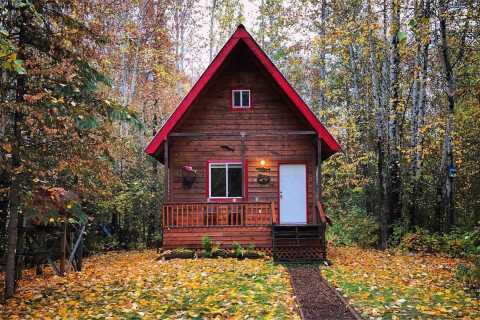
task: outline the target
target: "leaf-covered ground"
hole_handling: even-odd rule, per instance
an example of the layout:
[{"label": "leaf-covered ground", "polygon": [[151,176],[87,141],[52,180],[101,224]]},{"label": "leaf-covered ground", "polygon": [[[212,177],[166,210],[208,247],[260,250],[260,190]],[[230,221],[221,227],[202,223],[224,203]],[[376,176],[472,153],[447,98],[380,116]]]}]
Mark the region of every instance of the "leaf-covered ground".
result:
[{"label": "leaf-covered ground", "polygon": [[61,277],[49,275],[45,277],[34,277],[30,275],[20,282],[19,293],[4,306],[0,306],[0,318],[17,319],[151,319],[299,319],[295,310],[293,295],[287,270],[283,267],[264,260],[214,259],[154,261],[157,255],[153,252],[129,252],[125,253],[110,253],[90,258],[86,261],[84,271],[77,273],[69,273],[67,277]]},{"label": "leaf-covered ground", "polygon": [[460,283],[454,279],[453,275],[456,267],[461,260],[441,257],[423,256],[393,255],[385,252],[355,248],[330,248],[329,257],[334,265],[330,267],[322,267],[322,275],[333,285],[338,288],[356,309],[367,319],[480,319],[480,302],[465,293]]}]

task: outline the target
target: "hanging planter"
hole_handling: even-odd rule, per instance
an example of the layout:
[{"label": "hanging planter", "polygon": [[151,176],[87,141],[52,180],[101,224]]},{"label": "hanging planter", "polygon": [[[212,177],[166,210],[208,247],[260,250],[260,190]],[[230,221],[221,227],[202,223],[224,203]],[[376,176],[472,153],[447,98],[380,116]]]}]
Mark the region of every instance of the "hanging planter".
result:
[{"label": "hanging planter", "polygon": [[182,184],[184,188],[189,189],[191,188],[194,183],[196,179],[196,170],[195,170],[190,166],[183,166],[182,169]]}]

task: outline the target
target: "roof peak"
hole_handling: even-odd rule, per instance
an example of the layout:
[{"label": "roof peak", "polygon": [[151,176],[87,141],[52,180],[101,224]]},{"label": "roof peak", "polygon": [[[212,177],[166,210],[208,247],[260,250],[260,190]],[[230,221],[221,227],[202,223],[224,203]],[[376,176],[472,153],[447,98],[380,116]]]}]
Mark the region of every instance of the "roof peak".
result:
[{"label": "roof peak", "polygon": [[324,158],[340,150],[340,146],[298,94],[288,82],[278,69],[259,46],[245,28],[244,24],[239,24],[235,32],[221,49],[217,55],[192,88],[183,99],[164,125],[146,148],[146,153],[152,156],[156,155],[162,143],[167,139],[168,135],[201,93],[209,82],[218,71],[223,63],[237,45],[242,41],[254,55],[293,104],[301,113],[325,143],[327,150]]}]

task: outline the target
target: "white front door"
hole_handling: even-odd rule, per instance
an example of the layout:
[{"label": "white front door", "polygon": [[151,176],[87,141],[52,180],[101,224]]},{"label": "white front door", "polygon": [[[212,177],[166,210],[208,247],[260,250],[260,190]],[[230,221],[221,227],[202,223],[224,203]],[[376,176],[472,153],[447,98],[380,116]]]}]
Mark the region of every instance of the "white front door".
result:
[{"label": "white front door", "polygon": [[306,180],[306,164],[280,164],[279,180],[280,216],[280,224],[286,224],[295,223],[302,224],[306,224],[307,209]]}]

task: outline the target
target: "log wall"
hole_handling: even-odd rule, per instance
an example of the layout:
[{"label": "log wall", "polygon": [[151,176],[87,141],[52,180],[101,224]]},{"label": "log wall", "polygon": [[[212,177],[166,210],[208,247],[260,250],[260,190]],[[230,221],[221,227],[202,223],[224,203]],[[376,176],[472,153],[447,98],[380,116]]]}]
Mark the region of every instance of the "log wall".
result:
[{"label": "log wall", "polygon": [[222,247],[230,247],[236,242],[245,247],[251,244],[258,248],[270,248],[272,244],[271,226],[241,227],[232,227],[202,227],[180,228],[164,228],[163,248],[168,249],[180,247],[187,248],[201,248],[201,241],[203,237],[208,235],[214,243],[220,243]]},{"label": "log wall", "polygon": [[[307,199],[308,217],[307,221],[311,222],[314,209],[314,183],[316,160],[316,149],[314,135],[308,134],[282,134],[288,132],[312,131],[311,127],[258,64],[242,46],[238,46],[218,73],[181,121],[177,124],[169,138],[169,202],[209,202],[207,178],[208,161],[217,160],[240,161],[244,159],[247,164],[248,176],[246,197],[240,201],[273,203],[278,213],[279,163],[304,163],[307,167]],[[203,235],[210,234],[216,241],[229,243],[237,241],[247,245],[251,240],[271,247],[271,229],[266,227],[254,229],[228,228],[213,228],[208,230],[204,228],[190,228],[165,230],[164,244],[166,247],[199,245]],[[231,93],[233,89],[251,89],[251,109],[238,111],[231,108]],[[182,183],[182,169],[184,165],[192,166],[197,172],[196,182],[189,188],[185,188]],[[266,185],[262,185],[257,182],[258,173],[269,175],[272,180]],[[265,160],[268,172],[259,172],[260,160]],[[243,148],[240,132],[245,132]],[[208,133],[210,134],[191,136],[192,133]],[[177,136],[182,133],[188,136]],[[231,135],[217,135],[227,133]],[[272,136],[272,132],[279,133]]]}]

